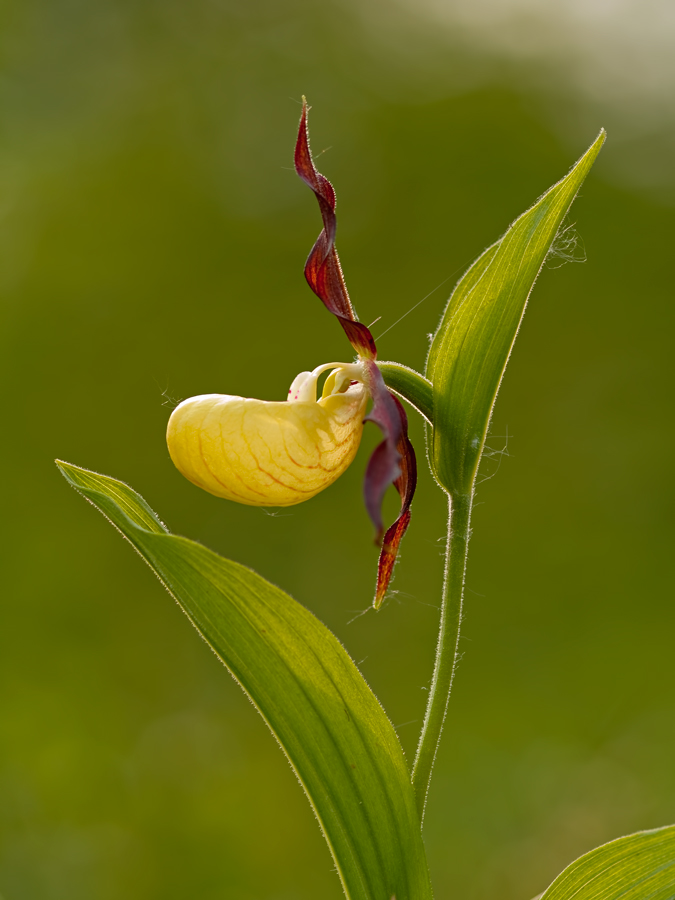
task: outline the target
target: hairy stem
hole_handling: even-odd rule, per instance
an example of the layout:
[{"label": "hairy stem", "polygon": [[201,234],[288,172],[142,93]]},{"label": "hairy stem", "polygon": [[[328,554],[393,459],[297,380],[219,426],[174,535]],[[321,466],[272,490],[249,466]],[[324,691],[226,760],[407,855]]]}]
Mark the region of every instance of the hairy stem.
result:
[{"label": "hairy stem", "polygon": [[418,812],[422,822],[432,772],[445,719],[458,656],[458,647],[460,630],[473,494],[449,496],[449,520],[439,634],[434,671],[430,688],[426,712],[412,773],[412,779],[416,794]]},{"label": "hairy stem", "polygon": [[433,386],[429,380],[419,373],[399,363],[387,361],[377,361],[377,365],[387,386],[411,405],[433,426]]}]

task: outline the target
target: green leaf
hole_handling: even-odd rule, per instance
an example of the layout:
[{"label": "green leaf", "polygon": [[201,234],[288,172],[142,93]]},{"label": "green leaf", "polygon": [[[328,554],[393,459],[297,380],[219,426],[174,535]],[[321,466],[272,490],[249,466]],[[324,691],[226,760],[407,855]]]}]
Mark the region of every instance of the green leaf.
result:
[{"label": "green leaf", "polygon": [[675,900],[675,825],[623,837],[599,847],[579,858],[564,870],[538,900]]},{"label": "green leaf", "polygon": [[468,494],[472,490],[497,392],[532,288],[565,216],[604,142],[606,133],[602,132],[566,177],[544,194],[536,204],[513,223],[499,242],[487,249],[462,278],[453,292],[431,346],[427,366],[427,378],[433,383],[434,405],[430,459],[439,482],[452,494]]},{"label": "green leaf", "polygon": [[61,462],[56,462],[66,479],[110,520],[145,559],[256,706],[284,750],[308,796],[328,842],[349,900],[430,900],[432,894],[410,776],[397,736],[379,703],[341,644],[315,616],[277,587],[246,567],[225,559],[197,543],[170,534],[143,499],[122,482]]}]

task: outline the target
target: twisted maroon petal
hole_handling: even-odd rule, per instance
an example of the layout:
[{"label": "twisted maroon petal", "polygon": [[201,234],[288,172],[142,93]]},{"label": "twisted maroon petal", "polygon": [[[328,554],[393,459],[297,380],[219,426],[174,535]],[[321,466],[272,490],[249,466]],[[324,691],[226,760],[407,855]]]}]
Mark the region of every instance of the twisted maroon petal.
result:
[{"label": "twisted maroon petal", "polygon": [[307,127],[308,105],[303,97],[303,108],[295,151],[295,168],[298,175],[314,192],[320,207],[323,223],[323,228],[307,260],[305,267],[305,277],[311,289],[323,302],[327,309],[337,317],[350,342],[359,355],[371,359],[376,359],[375,342],[369,329],[357,320],[348,294],[334,242],[336,233],[335,192],[330,182],[316,170],[310,151]]},{"label": "twisted maroon petal", "polygon": [[[374,607],[378,609],[382,603],[392,576],[400,542],[407,529],[411,517],[410,508],[416,487],[417,475],[416,457],[407,433],[407,417],[401,402],[389,392],[375,363],[369,360],[365,365],[367,376],[367,386],[373,400],[373,407],[366,420],[376,422],[382,431],[385,439],[375,449],[367,467],[364,484],[364,497],[367,510],[376,529],[376,542],[381,545]],[[393,483],[401,499],[401,508],[399,516],[386,532],[382,523],[381,506],[386,489]]]},{"label": "twisted maroon petal", "polygon": [[[398,449],[401,454],[401,475],[393,482],[401,498],[401,512],[396,520],[385,533],[378,565],[378,573],[374,606],[377,610],[384,600],[397,557],[400,542],[408,527],[411,516],[410,507],[416,486],[417,476],[416,458],[412,445],[407,436],[407,420],[406,425],[399,441]],[[406,418],[405,413],[397,398],[393,398],[399,406],[404,419]]]}]

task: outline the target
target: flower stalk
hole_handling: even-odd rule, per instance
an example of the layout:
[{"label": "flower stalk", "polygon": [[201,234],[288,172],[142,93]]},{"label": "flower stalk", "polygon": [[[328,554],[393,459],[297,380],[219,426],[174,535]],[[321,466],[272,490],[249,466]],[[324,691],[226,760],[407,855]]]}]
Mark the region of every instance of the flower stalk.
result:
[{"label": "flower stalk", "polygon": [[425,715],[412,772],[412,778],[420,821],[422,823],[433,768],[446,716],[459,654],[459,643],[473,498],[473,491],[467,495],[448,495],[449,508],[447,540],[439,631],[434,668]]}]

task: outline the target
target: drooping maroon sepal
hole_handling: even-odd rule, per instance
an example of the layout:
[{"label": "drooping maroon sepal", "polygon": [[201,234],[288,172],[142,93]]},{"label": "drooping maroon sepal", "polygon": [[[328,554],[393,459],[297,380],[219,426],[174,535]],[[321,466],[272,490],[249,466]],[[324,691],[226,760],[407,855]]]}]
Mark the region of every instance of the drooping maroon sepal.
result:
[{"label": "drooping maroon sepal", "polygon": [[[364,484],[364,497],[367,510],[376,529],[376,542],[382,546],[378,567],[378,574],[374,606],[377,610],[383,602],[392,576],[400,542],[407,529],[410,519],[410,506],[415,492],[417,477],[416,457],[407,433],[407,417],[401,402],[389,392],[375,363],[370,361],[365,364],[368,389],[373,400],[373,407],[367,419],[376,423],[382,430],[385,439],[375,448],[367,467]],[[385,532],[382,520],[381,507],[385,492],[391,484],[395,486],[401,499],[401,510],[398,518]]]},{"label": "drooping maroon sepal", "polygon": [[399,401],[394,398],[400,410],[404,424],[398,447],[401,458],[400,463],[401,475],[393,482],[401,498],[401,511],[397,519],[384,534],[378,566],[378,572],[374,606],[377,610],[384,600],[397,557],[400,542],[408,527],[411,517],[410,506],[415,492],[417,477],[417,470],[415,453],[407,434],[407,417]]},{"label": "drooping maroon sepal", "polygon": [[308,105],[303,97],[303,107],[294,158],[296,173],[314,192],[320,207],[323,223],[323,228],[305,264],[305,277],[313,292],[322,300],[327,309],[337,317],[353,347],[360,356],[370,359],[376,359],[375,342],[369,329],[358,321],[348,294],[335,245],[336,226],[335,205],[335,192],[330,182],[316,169],[310,151],[307,126]]}]

